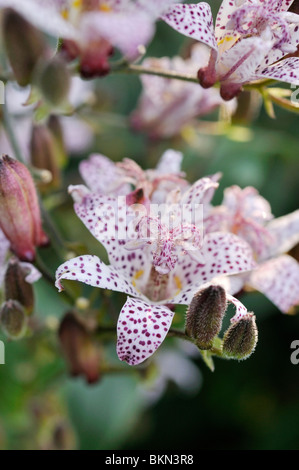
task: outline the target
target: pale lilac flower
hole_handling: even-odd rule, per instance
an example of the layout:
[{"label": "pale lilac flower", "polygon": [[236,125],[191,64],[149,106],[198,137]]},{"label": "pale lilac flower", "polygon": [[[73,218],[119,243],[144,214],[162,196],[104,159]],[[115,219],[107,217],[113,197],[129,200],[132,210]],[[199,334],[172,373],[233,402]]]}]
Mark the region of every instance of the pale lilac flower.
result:
[{"label": "pale lilac flower", "polygon": [[234,186],[225,190],[224,200],[220,206],[212,209],[206,223],[208,230],[218,230],[232,232],[245,239],[253,249],[257,262],[257,266],[252,272],[239,276],[230,277],[230,286],[228,290],[233,294],[244,288],[258,290],[268,297],[282,312],[287,313],[292,312],[294,307],[299,305],[299,264],[296,260],[286,253],[299,242],[299,210],[282,217],[274,218],[269,204],[252,186],[244,189]]},{"label": "pale lilac flower", "polygon": [[224,99],[228,100],[237,95],[241,89],[242,85],[263,79],[272,79],[297,85],[299,84],[299,58],[285,56],[296,51],[299,43],[299,15],[286,11],[292,6],[293,0],[224,0],[220,7],[214,28],[210,6],[204,2],[196,4],[180,5],[172,6],[163,18],[171,27],[183,34],[207,45],[212,49],[208,65],[198,71],[201,85],[207,87],[213,86],[218,81],[221,85],[220,93]]},{"label": "pale lilac flower", "polygon": [[[174,313],[170,305],[177,304],[189,305],[196,292],[218,277],[239,273],[250,270],[254,267],[251,249],[247,243],[234,234],[218,232],[206,234],[195,258],[187,252],[182,256],[177,256],[176,263],[163,274],[156,269],[151,245],[147,245],[141,250],[128,251],[126,243],[134,239],[134,226],[129,225],[131,208],[126,205],[127,197],[120,206],[118,198],[92,192],[84,186],[73,187],[69,188],[75,202],[74,208],[79,217],[89,230],[107,250],[110,264],[106,265],[97,256],[87,255],[69,260],[59,267],[56,274],[58,290],[63,290],[62,280],[66,279],[82,282],[92,286],[126,293],[130,296],[120,313],[117,328],[118,337],[117,350],[119,358],[133,365],[139,364],[153,354],[165,338],[170,327]],[[195,200],[210,200],[211,186],[216,184],[212,179],[204,178],[192,186],[182,197],[189,205]],[[238,300],[228,294],[226,299],[236,306],[237,311],[233,321],[246,314],[247,310]],[[120,230],[119,219],[116,223],[116,206],[123,217],[127,217],[124,234]],[[175,246],[172,251],[181,255],[180,248]],[[112,228],[114,236],[110,236]]]},{"label": "pale lilac flower", "polygon": [[[136,130],[145,132],[152,138],[167,138],[179,134],[186,125],[192,125],[196,118],[209,114],[221,107],[226,109],[227,115],[231,115],[236,109],[236,101],[225,102],[220,96],[219,90],[213,88],[206,90],[197,84],[184,81],[164,78],[157,76],[143,74],[141,77],[143,87],[137,108],[133,113],[131,117],[132,126]],[[191,50],[191,56],[185,60],[178,56],[171,58],[166,57],[160,58],[147,58],[142,62],[143,67],[172,71],[193,75],[198,71],[199,67],[204,66],[208,61],[210,52],[208,47],[202,44],[195,44]]]}]

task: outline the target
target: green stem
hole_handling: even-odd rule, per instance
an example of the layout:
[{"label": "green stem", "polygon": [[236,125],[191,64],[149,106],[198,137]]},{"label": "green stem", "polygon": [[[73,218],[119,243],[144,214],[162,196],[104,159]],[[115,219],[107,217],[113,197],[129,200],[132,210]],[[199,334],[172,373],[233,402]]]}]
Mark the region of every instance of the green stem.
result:
[{"label": "green stem", "polygon": [[126,67],[115,68],[112,72],[117,73],[135,74],[140,75],[144,74],[158,76],[169,79],[176,79],[189,82],[198,83],[198,79],[196,76],[188,74],[183,74],[178,72],[172,71],[167,71],[159,69],[143,67],[144,66],[131,64]]}]

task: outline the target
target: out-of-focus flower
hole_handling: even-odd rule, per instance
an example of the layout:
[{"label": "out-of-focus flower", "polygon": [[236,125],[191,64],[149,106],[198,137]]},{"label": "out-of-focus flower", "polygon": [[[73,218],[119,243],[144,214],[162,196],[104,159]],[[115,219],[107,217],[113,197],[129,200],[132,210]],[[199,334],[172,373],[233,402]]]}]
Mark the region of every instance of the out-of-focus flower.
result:
[{"label": "out-of-focus flower", "polygon": [[[189,305],[194,295],[217,277],[239,273],[252,269],[254,265],[251,250],[248,244],[234,234],[217,232],[204,235],[202,246],[197,251],[195,256],[185,252],[184,256],[177,256],[176,263],[163,274],[156,269],[154,256],[151,245],[147,245],[141,250],[128,251],[126,244],[137,238],[134,226],[129,223],[135,214],[133,208],[128,206],[126,197],[121,201],[116,197],[92,192],[82,185],[69,188],[75,202],[76,213],[96,239],[106,248],[110,263],[107,267],[97,256],[86,255],[69,260],[58,268],[56,275],[57,279],[56,284],[59,290],[63,289],[62,283],[64,279],[79,281],[95,287],[123,292],[130,295],[120,314],[117,327],[118,337],[117,349],[119,358],[133,365],[139,364],[154,353],[166,336],[170,327],[174,313],[170,306],[174,304]],[[210,198],[210,184],[215,184],[212,179],[204,178],[192,186],[184,195],[186,204],[192,205],[196,200],[203,201]],[[237,308],[236,316],[243,316],[247,309],[236,299],[227,294],[227,301],[232,302]],[[126,219],[123,233],[115,217],[115,207]],[[173,246],[173,254],[180,253],[181,247]]]},{"label": "out-of-focus flower", "polygon": [[292,312],[294,307],[299,305],[299,287],[298,283],[299,271],[299,263],[286,253],[299,242],[299,210],[285,216],[277,218],[273,218],[270,205],[253,187],[242,189],[236,186],[226,189],[222,205],[212,209],[207,221],[208,230],[219,230],[227,231],[237,234],[248,242],[253,250],[258,263],[256,268],[248,274],[231,278],[232,286],[231,292],[235,293],[242,288],[256,289],[265,295],[284,313]]},{"label": "out-of-focus flower", "polygon": [[11,250],[22,260],[32,262],[35,257],[35,248],[41,246],[48,244],[48,239],[42,228],[40,212],[37,194],[31,175],[25,165],[16,160],[4,155],[0,160],[0,226],[6,237],[9,241]]},{"label": "out-of-focus flower", "polygon": [[23,0],[21,4],[18,0],[0,0],[0,7],[9,7],[13,8],[23,15],[37,27],[47,32],[63,39],[62,50],[69,59],[79,58],[81,73],[84,77],[102,76],[109,72],[109,64],[108,60],[113,51],[113,47],[117,47],[129,60],[135,59],[139,54],[139,47],[147,45],[152,38],[155,30],[155,21],[177,0],[168,0],[147,2],[146,0],[140,0],[136,2],[131,0],[54,0],[46,2],[42,0]]},{"label": "out-of-focus flower", "polygon": [[272,79],[297,85],[299,84],[299,59],[295,57],[285,57],[295,52],[299,43],[299,15],[286,10],[293,4],[292,0],[266,0],[224,0],[221,5],[216,20],[215,31],[210,6],[203,1],[197,4],[175,5],[162,17],[171,27],[183,34],[207,45],[211,48],[210,58],[206,67],[201,67],[198,74],[201,85],[208,88],[212,86],[218,81],[221,85],[220,91],[222,98],[228,101],[240,92],[242,85],[263,79]]},{"label": "out-of-focus flower", "polygon": [[[219,90],[213,88],[206,90],[197,84],[184,81],[162,78],[158,76],[152,76],[144,74],[141,77],[143,88],[137,109],[133,113],[131,117],[132,125],[135,130],[146,132],[151,138],[164,138],[171,137],[178,134],[187,124],[191,124],[197,118],[208,114],[222,106],[226,108],[226,114],[231,115],[236,108],[236,103],[234,100],[229,103],[224,102],[220,95]],[[185,60],[180,57],[175,57],[171,58],[165,57],[159,59],[155,58],[148,58],[143,61],[143,66],[159,70],[159,69],[180,72],[191,75],[195,75],[199,67],[203,66],[207,63],[209,56],[209,48],[202,44],[196,44],[191,48],[191,57]]]}]

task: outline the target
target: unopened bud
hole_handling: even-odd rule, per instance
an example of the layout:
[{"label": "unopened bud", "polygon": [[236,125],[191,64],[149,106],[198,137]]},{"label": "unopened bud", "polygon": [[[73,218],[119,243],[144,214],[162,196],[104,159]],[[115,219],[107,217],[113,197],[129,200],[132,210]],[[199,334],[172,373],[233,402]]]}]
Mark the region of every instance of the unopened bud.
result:
[{"label": "unopened bud", "polygon": [[32,313],[34,305],[34,293],[32,284],[28,283],[25,279],[28,274],[25,269],[21,264],[18,259],[13,257],[9,261],[6,271],[4,280],[5,300],[15,300],[19,302],[24,309],[29,316]]},{"label": "unopened bud", "polygon": [[37,83],[44,97],[51,105],[56,106],[63,105],[67,98],[69,92],[71,81],[70,74],[67,67],[66,63],[61,59],[55,56],[55,58],[41,66],[39,72],[37,76]]},{"label": "unopened bud", "polygon": [[39,246],[43,246],[48,243],[48,239],[42,229],[40,212],[36,190],[33,180],[29,171],[24,164],[5,155],[0,158],[0,227],[9,241],[11,246],[11,250],[22,260],[32,262],[35,257],[35,247]]},{"label": "unopened bud", "polygon": [[248,313],[232,323],[224,335],[223,342],[223,353],[226,357],[239,360],[246,359],[252,354],[256,346],[258,338],[258,333],[255,320],[255,317],[253,313]]},{"label": "unopened bud", "polygon": [[45,54],[46,48],[42,34],[26,20],[15,11],[9,8],[4,10],[3,19],[3,33],[5,46],[8,58],[19,86],[25,86],[31,83],[35,67],[40,58]]},{"label": "unopened bud", "polygon": [[82,321],[80,321],[74,313],[71,312],[66,314],[61,323],[59,329],[59,337],[62,349],[69,366],[71,375],[76,376],[83,375],[88,383],[94,383],[98,381],[100,376],[100,352],[89,331]]},{"label": "unopened bud", "polygon": [[200,349],[207,349],[211,348],[213,340],[219,333],[221,329],[223,317],[224,317],[227,306],[225,289],[220,286],[212,285],[195,294],[187,311],[186,320],[186,334],[195,340]]},{"label": "unopened bud", "polygon": [[19,339],[23,337],[26,331],[27,319],[24,310],[20,304],[20,303],[14,300],[8,300],[2,305],[0,313],[0,322],[1,328],[4,334],[10,339]]},{"label": "unopened bud", "polygon": [[58,187],[60,183],[61,179],[60,171],[57,160],[57,146],[54,135],[52,133],[45,125],[35,125],[32,129],[31,139],[30,144],[30,148],[31,162],[34,167],[40,169],[45,169],[49,171],[52,176],[51,181],[47,184],[42,186]]}]

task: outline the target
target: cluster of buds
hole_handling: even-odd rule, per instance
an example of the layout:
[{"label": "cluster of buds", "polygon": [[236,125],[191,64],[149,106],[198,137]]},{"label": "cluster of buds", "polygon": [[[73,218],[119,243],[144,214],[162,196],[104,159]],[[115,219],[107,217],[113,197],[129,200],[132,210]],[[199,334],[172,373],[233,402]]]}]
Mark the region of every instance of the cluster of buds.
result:
[{"label": "cluster of buds", "polygon": [[70,76],[65,61],[60,57],[56,56],[53,58],[50,49],[41,32],[16,11],[12,9],[8,8],[3,11],[3,34],[6,53],[17,82],[21,86],[34,85],[42,99],[52,107],[56,107],[64,105],[66,101],[70,87]]},{"label": "cluster of buds", "polygon": [[213,351],[213,347],[217,344],[217,354],[220,354],[223,358],[240,360],[247,359],[253,352],[257,344],[258,334],[254,314],[249,312],[244,312],[244,314],[237,314],[231,319],[231,323],[228,329],[224,332],[223,339],[219,342],[218,336],[221,331],[223,319],[227,308],[227,302],[225,289],[219,285],[211,285],[197,293],[193,298],[187,311],[185,328],[187,336],[193,339],[195,344],[202,350],[209,350]]},{"label": "cluster of buds", "polygon": [[32,284],[28,282],[28,268],[26,267],[26,263],[21,263],[16,257],[12,257],[9,261],[6,270],[4,278],[4,296],[5,300],[0,311],[0,323],[2,331],[9,339],[16,340],[21,338],[26,334],[29,316],[32,314],[34,306],[34,292]]}]

